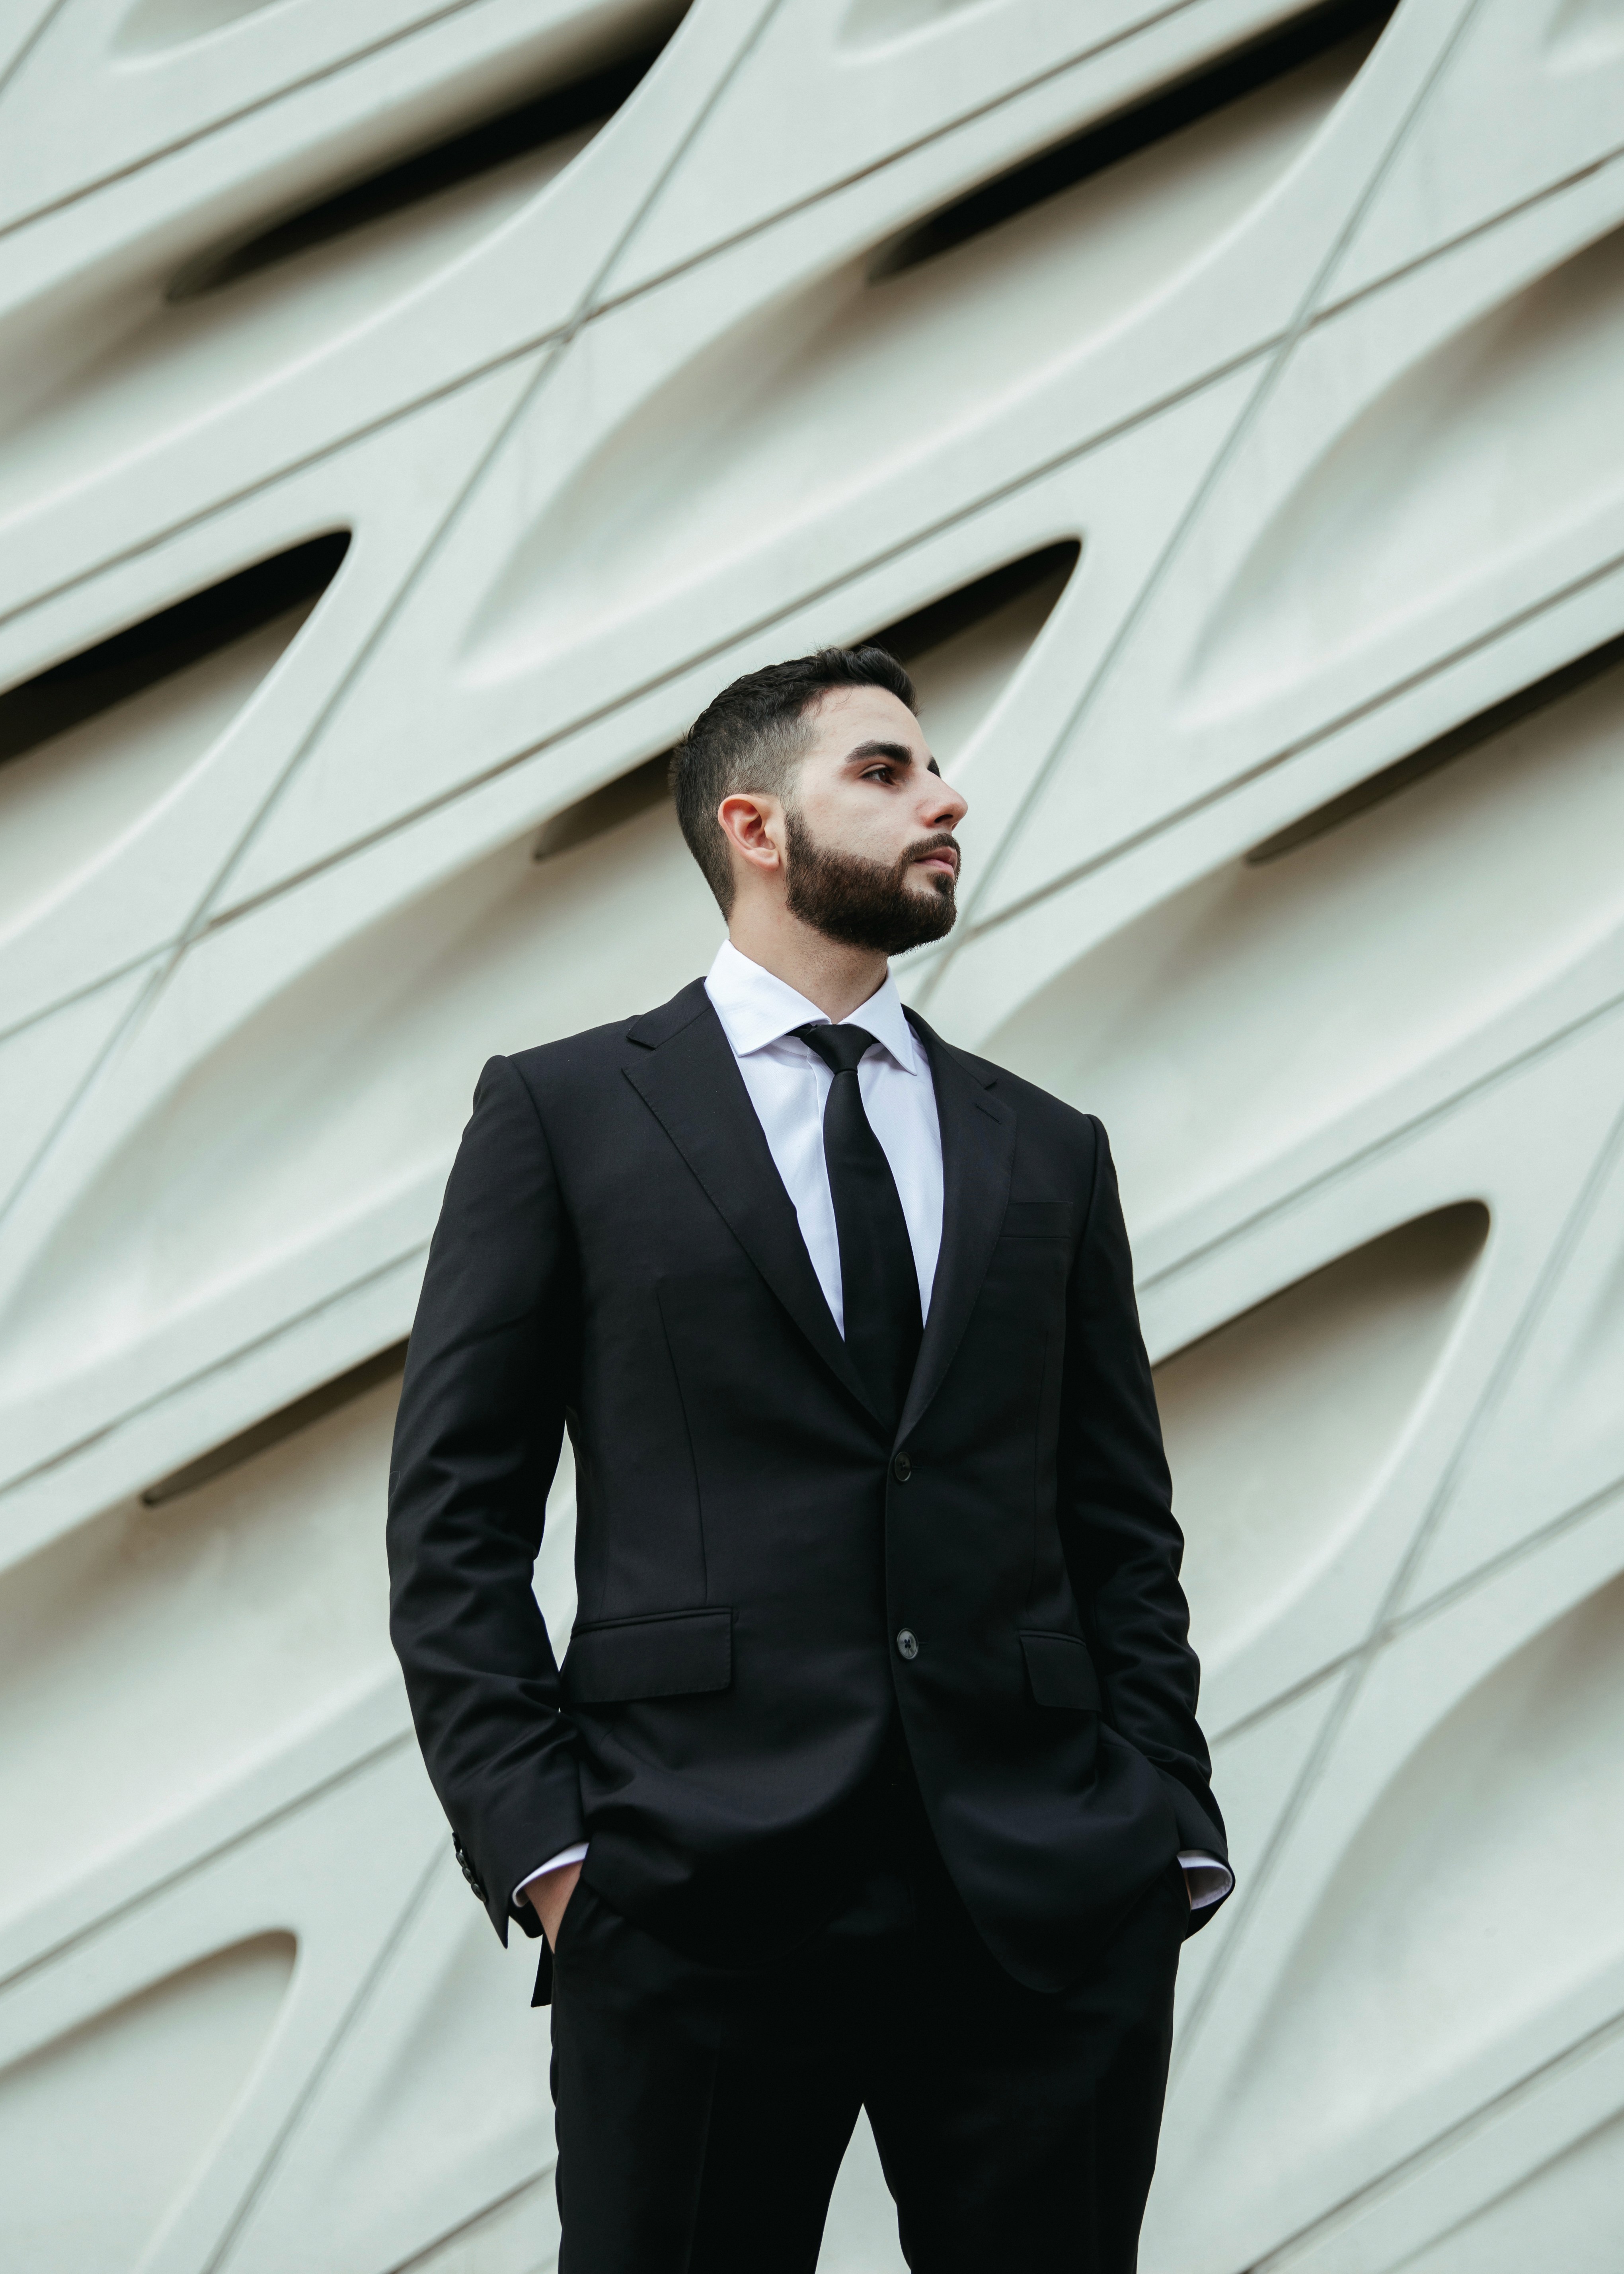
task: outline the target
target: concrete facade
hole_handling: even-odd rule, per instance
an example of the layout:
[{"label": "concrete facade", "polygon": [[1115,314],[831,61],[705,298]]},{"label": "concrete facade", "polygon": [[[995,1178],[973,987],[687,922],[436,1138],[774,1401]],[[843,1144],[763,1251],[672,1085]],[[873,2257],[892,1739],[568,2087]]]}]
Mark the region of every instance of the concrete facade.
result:
[{"label": "concrete facade", "polygon": [[[1242,1885],[1187,1962],[1146,2274],[1614,2274],[1624,2144],[1624,0],[1424,0],[1312,11],[1271,0],[16,0],[0,29],[0,2251],[30,2274],[541,2274],[554,2252],[545,2026],[463,1886],[416,1752],[385,1630],[380,1503],[399,1357],[445,1172],[484,1057],[650,1005],[706,965],[720,926],[659,795],[660,753],[727,677],[816,644],[889,633],[914,662],[933,744],[972,803],[959,928],[900,975],[944,1030],[1101,1114],[1116,1144],[1176,1470],[1207,1721]],[[831,2274],[899,2265],[871,2150],[859,2136],[823,2255]],[[571,1618],[567,1473],[537,1585],[560,1636]]]}]

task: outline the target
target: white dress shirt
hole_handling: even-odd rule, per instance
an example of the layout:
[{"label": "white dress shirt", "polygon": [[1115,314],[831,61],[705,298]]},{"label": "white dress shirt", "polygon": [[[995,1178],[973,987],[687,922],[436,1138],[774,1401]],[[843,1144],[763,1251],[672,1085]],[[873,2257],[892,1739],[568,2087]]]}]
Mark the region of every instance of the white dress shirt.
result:
[{"label": "white dress shirt", "polygon": [[[719,949],[706,982],[708,993],[729,1041],[781,1179],[795,1208],[802,1237],[837,1326],[844,1336],[843,1288],[836,1220],[823,1149],[823,1116],[834,1075],[825,1062],[793,1032],[800,1025],[829,1023],[824,1013],[781,980],[746,957],[727,941]],[[941,1138],[934,1087],[927,1054],[907,1020],[890,973],[880,988],[846,1022],[868,1031],[881,1047],[859,1063],[858,1079],[865,1112],[890,1163],[906,1224],[918,1276],[921,1319],[928,1314],[941,1242],[944,1196]]]},{"label": "white dress shirt", "polygon": [[[816,1005],[725,940],[705,981],[707,994],[726,1035],[778,1172],[796,1211],[802,1237],[836,1325],[844,1335],[843,1291],[837,1227],[823,1143],[823,1114],[834,1073],[793,1030],[808,1023],[831,1023]],[[857,1071],[865,1113],[890,1164],[909,1232],[919,1282],[921,1318],[928,1314],[941,1244],[944,1201],[943,1156],[936,1102],[928,1055],[908,1022],[890,972],[878,990],[844,1022],[866,1029],[879,1046],[861,1059]],[[1181,1854],[1193,1909],[1215,1901],[1234,1885],[1229,1868],[1207,1854]],[[536,1879],[585,1857],[583,1843],[560,1852],[515,1889],[515,1903]]]}]

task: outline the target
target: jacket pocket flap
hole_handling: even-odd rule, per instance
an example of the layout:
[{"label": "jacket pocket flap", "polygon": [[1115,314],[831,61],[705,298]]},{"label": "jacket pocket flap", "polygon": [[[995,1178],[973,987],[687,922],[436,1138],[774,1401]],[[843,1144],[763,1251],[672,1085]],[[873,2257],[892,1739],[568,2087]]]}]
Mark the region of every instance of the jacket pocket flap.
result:
[{"label": "jacket pocket flap", "polygon": [[713,1608],[591,1625],[575,1630],[561,1671],[567,1703],[590,1705],[619,1703],[722,1690],[731,1684],[732,1609]]},{"label": "jacket pocket flap", "polygon": [[1085,1644],[1079,1639],[1062,1633],[1030,1631],[1019,1635],[1033,1697],[1040,1706],[1099,1712],[1101,1703],[1098,1679]]},{"label": "jacket pocket flap", "polygon": [[1069,1239],[1072,1234],[1074,1214],[1071,1204],[1065,1202],[1011,1202],[1007,1203],[1001,1228],[1002,1236]]}]

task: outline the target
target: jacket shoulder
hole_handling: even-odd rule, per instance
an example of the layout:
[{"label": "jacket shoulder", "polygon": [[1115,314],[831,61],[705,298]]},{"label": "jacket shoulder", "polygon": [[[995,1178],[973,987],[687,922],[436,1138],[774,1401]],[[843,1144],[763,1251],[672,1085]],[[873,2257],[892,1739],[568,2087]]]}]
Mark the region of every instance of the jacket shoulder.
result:
[{"label": "jacket shoulder", "polygon": [[554,1087],[558,1082],[614,1070],[633,1055],[628,1035],[635,1020],[628,1020],[608,1024],[507,1054],[507,1062],[527,1085],[539,1095]]},{"label": "jacket shoulder", "polygon": [[508,1063],[538,1102],[565,1088],[601,1080],[645,1058],[648,1050],[709,1006],[703,980],[697,980],[657,1010],[608,1023],[507,1055]]},{"label": "jacket shoulder", "polygon": [[1044,1088],[994,1061],[935,1036],[940,1046],[951,1050],[956,1060],[990,1092],[1041,1130],[1092,1148],[1104,1136],[1103,1126],[1095,1116],[1075,1107]]}]

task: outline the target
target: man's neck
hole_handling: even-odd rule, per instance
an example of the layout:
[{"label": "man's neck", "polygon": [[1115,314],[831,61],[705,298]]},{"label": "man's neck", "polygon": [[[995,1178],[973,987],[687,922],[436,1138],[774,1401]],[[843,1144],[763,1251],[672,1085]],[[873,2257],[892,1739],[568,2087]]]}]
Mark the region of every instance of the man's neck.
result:
[{"label": "man's neck", "polygon": [[765,969],[817,1006],[833,1022],[849,1017],[874,995],[885,981],[889,967],[884,954],[834,942],[800,922],[764,924],[736,916],[728,935],[738,952]]}]

